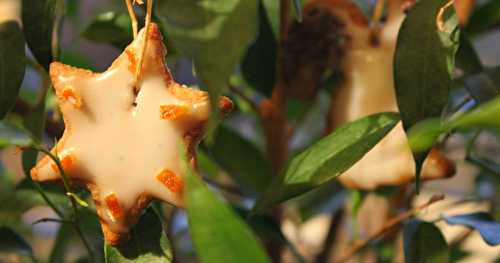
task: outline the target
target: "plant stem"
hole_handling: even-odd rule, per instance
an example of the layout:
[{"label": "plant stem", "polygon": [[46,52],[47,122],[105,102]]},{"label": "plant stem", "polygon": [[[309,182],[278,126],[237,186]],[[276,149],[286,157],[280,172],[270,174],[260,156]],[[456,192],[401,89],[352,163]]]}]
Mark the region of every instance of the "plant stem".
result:
[{"label": "plant stem", "polygon": [[435,203],[444,199],[444,195],[434,195],[425,203],[421,205],[408,210],[388,220],[379,230],[374,233],[369,237],[365,239],[355,241],[353,246],[343,255],[337,260],[333,262],[337,263],[346,262],[353,256],[367,246],[373,241],[379,238],[402,223],[405,220],[413,216],[417,213]]},{"label": "plant stem", "polygon": [[61,163],[58,157],[48,150],[38,145],[35,145],[34,148],[50,157],[57,167],[61,176],[66,193],[71,203],[73,210],[73,225],[78,235],[79,235],[91,258],[94,259],[94,255],[92,250],[88,242],[85,238],[79,224],[79,218],[77,205],[76,200],[68,193],[72,193],[70,186],[69,181],[65,173]]}]

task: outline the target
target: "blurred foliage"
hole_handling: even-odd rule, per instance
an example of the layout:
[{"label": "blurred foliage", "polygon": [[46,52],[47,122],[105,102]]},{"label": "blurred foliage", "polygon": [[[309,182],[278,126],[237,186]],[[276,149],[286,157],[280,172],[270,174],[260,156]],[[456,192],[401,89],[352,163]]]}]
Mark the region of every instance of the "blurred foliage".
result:
[{"label": "blurred foliage", "polygon": [[[398,35],[394,63],[394,80],[398,107],[401,113],[379,113],[347,123],[330,133],[325,125],[333,100],[329,99],[342,85],[344,78],[340,65],[323,71],[314,98],[305,102],[294,99],[289,89],[283,89],[283,109],[268,108],[272,114],[282,113],[287,122],[288,157],[282,171],[274,171],[270,156],[263,131],[264,103],[275,103],[281,51],[284,42],[280,32],[280,1],[272,0],[157,0],[152,20],[160,25],[169,54],[168,62],[175,76],[196,83],[208,91],[215,107],[220,94],[230,96],[237,106],[227,123],[221,124],[211,138],[213,143],[202,145],[198,151],[198,171],[193,171],[184,160],[185,210],[155,204],[148,208],[131,232],[130,239],[116,248],[104,243],[94,206],[73,209],[66,189],[58,185],[33,182],[28,175],[39,154],[33,148],[51,145],[62,132],[62,120],[55,104],[48,75],[49,64],[56,59],[77,67],[94,69],[94,60],[81,50],[84,46],[100,43],[121,51],[132,39],[131,24],[123,0],[95,1],[97,7],[89,11],[85,1],[64,0],[22,0],[22,29],[17,22],[7,21],[0,25],[0,148],[17,147],[21,151],[25,179],[0,166],[0,253],[15,253],[24,261],[43,262],[266,262],[277,261],[276,250],[287,249],[295,262],[313,262],[309,251],[304,251],[303,244],[285,233],[286,226],[299,225],[319,215],[331,215],[331,220],[318,261],[326,261],[341,225],[335,218],[346,221],[348,234],[357,237],[359,225],[354,220],[371,192],[382,198],[401,201],[401,192],[411,192],[414,185],[381,187],[373,190],[347,190],[334,180],[359,160],[385,137],[401,119],[419,169],[430,148],[446,145],[451,137],[458,136],[467,142],[464,161],[481,168],[483,183],[494,190],[493,194],[482,194],[479,186],[474,194],[498,202],[500,166],[497,157],[481,153],[476,147],[476,140],[482,134],[492,134],[498,142],[500,123],[500,65],[483,66],[476,43],[478,36],[488,35],[500,26],[500,2],[495,0],[483,1],[473,12],[468,24],[460,27],[453,9],[447,8],[441,21],[436,15],[448,0],[420,0],[409,10]],[[467,256],[456,243],[447,243],[434,223],[411,219],[403,223],[404,255],[406,262],[446,262]],[[493,202],[492,213],[474,213],[442,217],[449,224],[465,225],[478,232],[489,245],[498,245],[498,223],[493,219],[498,205]],[[34,225],[47,226],[47,221],[55,225],[54,243],[47,258],[40,259],[31,242],[35,242]],[[398,253],[393,234],[368,244],[367,248],[377,251],[378,262],[391,262]],[[54,218],[43,218],[31,225],[22,217],[37,207],[51,207],[58,215]],[[289,0],[290,22],[301,26],[302,7],[312,1]],[[373,17],[375,0],[352,0],[367,18]],[[293,39],[301,42],[305,51],[317,51],[319,44],[312,39]],[[334,35],[339,44],[348,41],[343,23]],[[69,193],[90,204],[90,194],[76,189]],[[136,6],[140,27],[144,18],[144,6]],[[395,211],[410,208],[406,203],[390,208]],[[72,31],[74,40],[64,35],[67,24]],[[322,28],[316,26],[319,36],[330,37]],[[19,95],[21,86],[30,99]],[[90,243],[87,253],[82,249],[85,243]],[[381,22],[385,21],[387,10],[383,10]],[[211,121],[211,129],[222,120]],[[336,54],[342,65],[343,54]],[[82,254],[74,253],[75,245]]]}]

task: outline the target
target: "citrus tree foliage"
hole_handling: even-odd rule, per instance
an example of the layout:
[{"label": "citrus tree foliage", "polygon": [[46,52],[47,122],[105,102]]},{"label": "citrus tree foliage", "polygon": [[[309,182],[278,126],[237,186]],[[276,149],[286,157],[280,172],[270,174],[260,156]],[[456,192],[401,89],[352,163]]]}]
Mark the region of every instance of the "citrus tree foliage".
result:
[{"label": "citrus tree foliage", "polygon": [[[286,44],[305,54],[314,47],[300,44],[318,42],[298,38],[286,39],[286,25],[298,25],[314,13],[304,13],[303,6],[312,1],[290,0],[155,0],[152,19],[160,26],[168,52],[168,63],[174,76],[208,91],[213,109],[217,109],[217,98],[222,95],[230,96],[236,105],[231,117],[223,121],[214,111],[209,140],[198,147],[196,169],[184,159],[181,164],[184,172],[184,209],[153,202],[131,230],[129,239],[115,247],[104,243],[97,216],[89,194],[70,185],[39,184],[31,180],[29,173],[41,152],[61,137],[63,128],[48,75],[49,64],[54,61],[91,69],[102,68],[100,58],[82,47],[90,43],[119,51],[132,41],[132,25],[124,1],[101,1],[105,9],[89,12],[83,1],[43,0],[23,0],[19,21],[9,20],[0,22],[0,150],[16,147],[22,154],[23,179],[0,164],[0,257],[13,254],[24,261],[45,262],[139,262],[279,262],[281,250],[288,250],[294,262],[327,262],[339,226],[336,220],[346,213],[338,204],[340,200],[350,205],[352,214],[356,214],[370,191],[390,199],[403,190],[420,188],[419,174],[425,158],[433,147],[445,144],[451,136],[461,136],[467,140],[465,160],[481,169],[481,176],[496,192],[490,198],[498,200],[500,167],[491,156],[484,156],[475,146],[476,138],[485,133],[500,137],[500,67],[483,65],[474,44],[478,36],[487,35],[500,24],[500,5],[498,0],[481,1],[465,24],[461,25],[448,0],[419,0],[408,10],[398,34],[393,62],[395,91],[399,112],[383,112],[366,116],[325,132],[330,97],[342,86],[342,52],[334,53],[339,65],[321,72],[315,93],[308,99],[295,98],[283,83],[282,71]],[[336,178],[353,166],[402,121],[416,163],[416,184],[363,191],[348,191],[336,183]],[[450,262],[457,253],[457,245],[448,243],[435,223],[410,218],[417,212],[411,210],[396,223],[403,236],[405,262]],[[305,254],[282,231],[281,223],[304,220],[325,212],[332,215],[331,229],[325,234],[324,249],[316,255]],[[499,245],[500,215],[482,212],[442,216],[445,224],[466,226],[479,233],[489,246]],[[41,206],[50,207],[51,215],[32,224],[56,224],[54,244],[43,260],[32,247],[33,226],[21,223],[26,212]],[[361,249],[375,249],[382,263],[395,253],[391,236],[386,240],[368,239],[352,256]],[[278,131],[287,141],[282,163],[276,164],[271,145],[278,142],[263,130]],[[353,0],[365,16],[370,17],[383,5],[375,6],[373,1]],[[135,6],[140,28],[144,25],[145,6]],[[335,31],[336,43],[347,41],[340,32]],[[77,32],[70,37],[64,34],[66,26]],[[333,31],[319,33],[329,38]],[[81,253],[73,253],[75,245]]]}]

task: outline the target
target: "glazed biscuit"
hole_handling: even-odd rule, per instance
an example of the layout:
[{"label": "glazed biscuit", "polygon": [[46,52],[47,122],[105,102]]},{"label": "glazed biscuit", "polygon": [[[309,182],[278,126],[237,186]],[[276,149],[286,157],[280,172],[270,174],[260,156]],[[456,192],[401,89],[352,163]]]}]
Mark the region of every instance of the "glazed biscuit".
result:
[{"label": "glazed biscuit", "polygon": [[[330,131],[348,122],[379,112],[398,112],[393,80],[393,59],[398,32],[405,15],[405,7],[414,1],[394,0],[389,1],[386,19],[379,24],[370,24],[366,18],[362,19],[362,12],[349,0],[314,0],[307,3],[304,13],[318,8],[334,17],[343,25],[340,34],[344,36],[344,40],[341,44],[341,55],[340,68],[343,78],[342,83],[334,89],[330,112],[328,120]],[[400,122],[394,129],[359,161],[339,177],[339,181],[349,188],[370,190],[381,186],[392,185],[401,185],[413,182],[415,178],[415,163],[410,149],[408,145],[406,134]],[[433,149],[425,161],[422,170],[422,180],[445,178],[453,175],[455,171],[453,163],[437,149]]]},{"label": "glazed biscuit", "polygon": [[[183,176],[180,163],[178,144],[183,143],[186,148],[187,158],[194,165],[195,149],[203,134],[204,126],[211,112],[208,93],[175,83],[165,63],[166,50],[158,27],[152,23],[148,33],[143,28],[138,36],[112,64],[104,73],[96,73],[55,62],[50,65],[50,75],[66,127],[62,138],[52,150],[60,158],[64,171],[73,183],[86,188],[91,192],[107,243],[115,245],[127,238],[128,231],[138,220],[144,208],[155,198],[179,207],[183,207]],[[59,171],[49,157],[43,157],[31,171],[32,178],[37,181],[51,181],[60,179]],[[145,37],[149,38],[145,53],[140,78],[136,78],[135,74]],[[223,96],[219,101],[219,110],[226,115],[232,108],[232,102]]]}]

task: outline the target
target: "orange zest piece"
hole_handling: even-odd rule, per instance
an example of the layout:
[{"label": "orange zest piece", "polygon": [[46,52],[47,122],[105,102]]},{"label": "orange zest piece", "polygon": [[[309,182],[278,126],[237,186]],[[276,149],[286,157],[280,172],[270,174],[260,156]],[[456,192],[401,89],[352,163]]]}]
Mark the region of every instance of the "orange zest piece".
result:
[{"label": "orange zest piece", "polygon": [[123,217],[124,214],[117,197],[116,194],[112,193],[105,197],[105,202],[108,209],[109,215],[113,222]]},{"label": "orange zest piece", "polygon": [[[76,160],[73,154],[67,154],[60,160],[62,168],[63,168],[65,172],[71,171],[74,168]],[[58,165],[57,167],[56,163],[52,162],[51,164],[51,168],[57,173],[59,172]]]},{"label": "orange zest piece", "polygon": [[169,120],[175,120],[186,114],[188,110],[188,107],[183,105],[161,105],[160,108],[160,116],[162,119]]},{"label": "orange zest piece", "polygon": [[81,107],[83,103],[81,97],[76,94],[73,88],[74,87],[68,86],[64,87],[64,88],[61,93],[61,97],[65,100],[69,101],[74,107],[78,109],[81,108]]},{"label": "orange zest piece", "polygon": [[137,62],[135,54],[132,50],[126,49],[125,52],[127,55],[130,63],[128,67],[128,69],[131,73],[135,74],[137,65]]},{"label": "orange zest piece", "polygon": [[173,172],[167,169],[164,169],[157,175],[157,179],[163,184],[171,191],[175,193],[181,193],[183,190],[183,181]]}]

